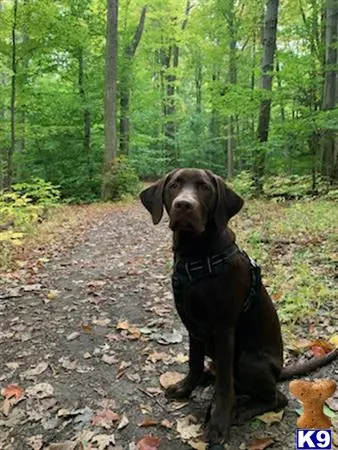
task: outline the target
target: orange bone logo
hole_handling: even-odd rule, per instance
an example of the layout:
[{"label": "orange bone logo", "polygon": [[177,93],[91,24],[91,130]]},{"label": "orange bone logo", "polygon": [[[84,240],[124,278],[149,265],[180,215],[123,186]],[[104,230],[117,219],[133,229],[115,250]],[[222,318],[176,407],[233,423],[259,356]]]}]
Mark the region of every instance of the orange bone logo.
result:
[{"label": "orange bone logo", "polygon": [[292,380],[289,385],[289,389],[292,394],[302,402],[304,409],[303,413],[297,420],[297,427],[307,429],[326,429],[331,427],[332,425],[330,418],[325,415],[323,410],[325,401],[333,395],[336,389],[336,382],[332,380],[319,380],[315,381],[297,380]]}]

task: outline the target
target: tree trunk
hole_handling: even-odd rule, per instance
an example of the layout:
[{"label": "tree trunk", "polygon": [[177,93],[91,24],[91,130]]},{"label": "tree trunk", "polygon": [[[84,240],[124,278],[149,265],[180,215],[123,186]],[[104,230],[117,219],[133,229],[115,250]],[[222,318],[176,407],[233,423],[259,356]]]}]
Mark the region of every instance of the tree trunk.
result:
[{"label": "tree trunk", "polygon": [[228,120],[228,136],[227,157],[227,177],[230,181],[233,178],[234,174],[234,124],[234,120],[233,116],[230,116]]},{"label": "tree trunk", "polygon": [[195,76],[195,82],[196,102],[196,113],[199,114],[202,112],[202,66],[200,62],[201,61],[196,61]]},{"label": "tree trunk", "polygon": [[[177,166],[179,157],[179,150],[176,137],[177,133],[177,124],[175,118],[176,108],[175,99],[175,95],[177,91],[177,85],[176,87],[177,77],[175,72],[173,73],[167,73],[165,77],[167,86],[166,93],[166,100],[164,110],[164,125],[165,145],[166,155],[168,159],[169,168],[173,168]],[[162,64],[169,72],[171,67],[175,70],[178,68],[179,62],[179,47],[174,43],[169,47],[168,52],[162,50]],[[192,6],[190,0],[188,0],[186,5],[185,16],[181,26],[182,33],[186,27],[189,14]]]},{"label": "tree trunk", "polygon": [[127,155],[129,151],[130,131],[129,109],[130,99],[130,88],[131,90],[130,82],[132,67],[131,69],[133,59],[143,34],[147,8],[145,5],[141,12],[140,19],[132,41],[126,49],[124,53],[126,64],[121,78],[120,89],[120,143],[119,148],[121,153]]},{"label": "tree trunk", "polygon": [[16,145],[16,91],[17,71],[16,40],[17,20],[18,0],[14,0],[13,11],[12,38],[12,66],[11,89],[10,112],[10,119],[11,137],[10,148],[8,149],[7,162],[7,174],[5,186],[10,189],[12,184],[13,174],[13,156],[15,151]]},{"label": "tree trunk", "polygon": [[[326,12],[325,59],[325,77],[322,106],[322,110],[331,110],[335,108],[337,103],[338,79],[337,63],[338,59],[337,41],[338,25],[338,0],[327,0],[326,7]],[[324,164],[324,171],[331,183],[338,179],[337,142],[337,133],[333,130],[323,130],[322,141],[322,152]]]},{"label": "tree trunk", "polygon": [[82,105],[83,111],[83,147],[85,155],[89,156],[90,152],[91,140],[91,116],[88,104],[88,100],[86,94],[85,88],[84,73],[84,61],[83,52],[84,54],[83,48],[79,48],[78,53],[78,63],[79,67],[78,78],[79,93]]},{"label": "tree trunk", "polygon": [[106,59],[105,102],[104,121],[105,141],[104,158],[101,197],[104,201],[110,199],[112,194],[111,183],[112,171],[115,160],[117,144],[117,126],[116,122],[117,106],[117,67],[118,23],[118,0],[107,0],[107,23],[106,46]]},{"label": "tree trunk", "polygon": [[[260,101],[259,120],[257,130],[257,138],[259,143],[263,144],[268,141],[271,107],[272,75],[276,45],[276,41],[278,14],[279,0],[267,0],[264,23],[263,53],[261,67],[262,72],[261,77],[261,89],[265,91],[264,98]],[[259,145],[256,150],[255,159],[255,180],[254,178],[257,195],[261,193],[263,189],[263,178],[265,167],[265,150],[263,145]]]},{"label": "tree trunk", "polygon": [[[235,16],[235,7],[234,2],[235,1],[231,0],[229,4],[229,8],[226,15],[229,34],[229,72],[228,74],[229,84],[233,86],[236,85],[237,79],[236,55],[237,35]],[[228,119],[228,127],[227,150],[227,176],[230,181],[234,175],[234,151],[235,147],[234,128],[234,118],[232,114]]]},{"label": "tree trunk", "polygon": [[[252,64],[250,81],[251,95],[251,100],[255,99],[254,98],[254,93],[256,86],[256,74],[255,76],[256,70],[256,52],[257,54],[256,47],[256,43],[257,35],[256,37],[256,32],[254,29],[253,33],[253,37],[252,58]],[[255,133],[255,116],[256,115],[252,114],[250,126],[250,129],[252,134],[252,138],[254,139]]]}]

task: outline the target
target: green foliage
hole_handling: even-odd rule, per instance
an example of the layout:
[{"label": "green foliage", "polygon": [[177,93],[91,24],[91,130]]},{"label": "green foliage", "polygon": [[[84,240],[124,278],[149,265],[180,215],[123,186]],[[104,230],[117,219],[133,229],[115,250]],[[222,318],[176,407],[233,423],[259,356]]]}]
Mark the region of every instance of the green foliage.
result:
[{"label": "green foliage", "polygon": [[12,189],[14,193],[28,201],[37,204],[46,206],[50,206],[55,204],[59,201],[60,197],[60,192],[57,186],[52,185],[52,183],[37,177],[33,177],[30,183],[18,183],[12,186]]},{"label": "green foliage", "polygon": [[112,200],[119,200],[128,195],[134,196],[139,192],[140,188],[140,182],[137,173],[126,157],[121,156],[117,158],[113,169],[111,182],[112,194]]},{"label": "green foliage", "polygon": [[[127,86],[130,90],[129,106],[130,140],[128,160],[142,179],[154,179],[166,173],[172,166],[170,140],[164,131],[169,121],[174,123],[173,147],[176,154],[175,167],[207,167],[223,177],[227,174],[227,160],[229,117],[233,118],[235,186],[238,191],[248,196],[252,194],[251,176],[254,157],[257,151],[256,134],[259,103],[263,95],[259,87],[261,51],[260,37],[261,19],[265,1],[229,2],[206,0],[191,3],[191,8],[186,16],[186,3],[179,0],[154,0],[148,6],[143,35],[134,58],[126,58],[126,51],[133,38],[145,2],[141,0],[119,3],[118,99]],[[26,182],[32,176],[40,177],[60,187],[61,198],[74,202],[91,202],[100,199],[104,139],[103,112],[105,36],[105,2],[98,0],[31,0],[18,2],[17,32],[16,113],[16,138],[13,165],[14,182]],[[278,54],[279,71],[274,73],[269,141],[264,147],[266,187],[277,195],[280,187],[299,196],[311,190],[311,180],[292,179],[291,175],[308,176],[313,170],[327,178],[330,174],[330,165],[320,150],[322,142],[310,149],[312,137],[326,129],[333,134],[338,132],[338,109],[320,111],[325,70],[323,66],[324,45],[321,1],[304,2],[301,9],[290,0],[286,0],[279,17]],[[6,150],[10,148],[11,124],[9,113],[11,97],[13,2],[3,2],[0,18],[0,70],[1,74],[0,113],[2,119],[0,142],[0,189],[6,174]],[[229,83],[230,43],[235,38],[236,83]],[[89,146],[85,144],[84,121],[90,115],[90,129]],[[174,68],[174,50],[179,48],[178,63]],[[169,87],[174,89],[173,99],[168,100]],[[291,179],[288,186],[281,180],[285,175]],[[227,22],[233,13],[234,29]],[[173,110],[169,118],[167,112],[169,103]],[[119,106],[116,121],[120,118]]]},{"label": "green foliage", "polygon": [[300,198],[326,193],[329,187],[323,178],[316,179],[316,188],[313,192],[312,185],[313,180],[312,180],[311,176],[305,175],[301,176],[297,175],[286,176],[280,175],[281,176],[267,177],[264,183],[264,191],[266,195],[273,197],[277,197],[279,196],[287,198]]},{"label": "green foliage", "polygon": [[4,229],[0,233],[0,242],[17,245],[21,243],[21,239],[25,233],[30,231],[41,217],[45,216],[48,208],[57,204],[60,194],[58,188],[45,180],[38,178],[33,178],[30,183],[19,183],[12,186],[12,192],[8,192],[0,191],[0,223],[4,225]]},{"label": "green foliage", "polygon": [[334,208],[332,202],[319,199],[314,201],[310,200],[277,203],[265,201],[252,200],[246,204],[244,210],[235,221],[233,226],[240,244],[248,253],[258,261],[262,269],[262,275],[270,293],[275,301],[285,329],[309,317],[315,320],[320,320],[317,312],[321,305],[334,305],[338,294],[337,287],[334,281],[336,264],[335,257],[337,233],[336,226],[338,222],[338,208]]},{"label": "green foliage", "polygon": [[248,171],[243,171],[238,175],[237,175],[233,181],[231,183],[232,188],[241,195],[245,196],[249,198],[253,196],[255,192],[254,189],[254,185],[252,173]]}]

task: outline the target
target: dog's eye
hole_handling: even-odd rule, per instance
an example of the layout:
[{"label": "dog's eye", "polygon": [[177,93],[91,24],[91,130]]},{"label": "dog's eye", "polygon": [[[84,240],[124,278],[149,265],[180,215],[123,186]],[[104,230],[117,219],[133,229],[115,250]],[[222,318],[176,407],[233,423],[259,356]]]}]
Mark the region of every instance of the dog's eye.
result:
[{"label": "dog's eye", "polygon": [[171,184],[170,184],[169,188],[172,189],[176,189],[178,187],[178,183],[174,182]]},{"label": "dog's eye", "polygon": [[199,183],[199,187],[202,188],[200,189],[205,191],[209,190],[209,187],[207,183],[203,182]]}]

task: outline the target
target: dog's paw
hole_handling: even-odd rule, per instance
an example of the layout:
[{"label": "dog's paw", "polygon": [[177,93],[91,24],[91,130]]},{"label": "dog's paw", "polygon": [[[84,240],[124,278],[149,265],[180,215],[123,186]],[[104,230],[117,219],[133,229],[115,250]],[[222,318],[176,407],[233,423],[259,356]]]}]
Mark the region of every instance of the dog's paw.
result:
[{"label": "dog's paw", "polygon": [[229,441],[230,433],[230,426],[226,420],[221,420],[223,418],[212,415],[209,421],[206,426],[205,435],[205,439],[207,443],[208,441],[209,446],[225,444]]},{"label": "dog's paw", "polygon": [[183,380],[173,385],[169,386],[166,390],[165,394],[166,398],[171,399],[177,399],[181,400],[189,398],[193,390],[193,387],[183,379]]}]

